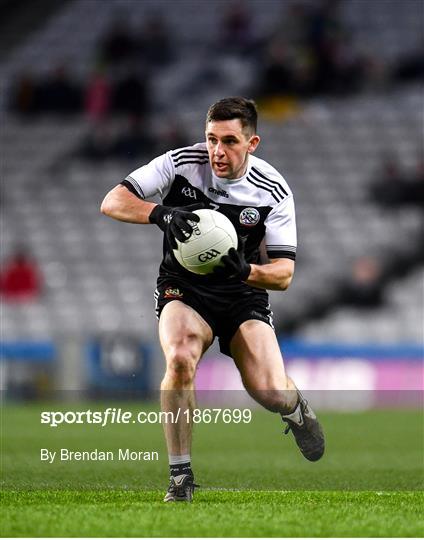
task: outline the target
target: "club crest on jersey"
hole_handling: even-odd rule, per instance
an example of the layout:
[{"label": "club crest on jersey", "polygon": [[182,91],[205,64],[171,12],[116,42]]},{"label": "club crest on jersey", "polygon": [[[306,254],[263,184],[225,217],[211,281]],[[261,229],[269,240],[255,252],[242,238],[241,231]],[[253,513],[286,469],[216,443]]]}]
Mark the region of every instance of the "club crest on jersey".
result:
[{"label": "club crest on jersey", "polygon": [[239,219],[240,223],[248,227],[254,226],[258,223],[260,219],[260,215],[258,210],[254,208],[250,207],[243,209],[240,214]]},{"label": "club crest on jersey", "polygon": [[164,298],[179,298],[183,297],[183,295],[178,288],[174,288],[170,287],[166,289],[164,293]]}]

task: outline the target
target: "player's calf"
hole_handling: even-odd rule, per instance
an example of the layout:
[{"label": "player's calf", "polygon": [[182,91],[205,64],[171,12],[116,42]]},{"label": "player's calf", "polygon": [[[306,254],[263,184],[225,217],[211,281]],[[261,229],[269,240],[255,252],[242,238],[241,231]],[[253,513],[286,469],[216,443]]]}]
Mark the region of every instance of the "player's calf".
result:
[{"label": "player's calf", "polygon": [[270,412],[283,414],[286,412],[292,412],[297,405],[298,401],[297,391],[289,389],[285,390],[258,390],[248,389],[249,395]]}]

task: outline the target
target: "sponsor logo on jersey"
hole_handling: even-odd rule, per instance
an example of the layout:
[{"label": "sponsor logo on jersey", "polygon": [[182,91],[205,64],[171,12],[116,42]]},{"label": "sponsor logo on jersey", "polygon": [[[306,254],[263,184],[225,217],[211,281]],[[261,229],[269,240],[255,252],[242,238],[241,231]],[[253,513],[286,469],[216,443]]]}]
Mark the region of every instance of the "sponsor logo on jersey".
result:
[{"label": "sponsor logo on jersey", "polygon": [[208,191],[215,194],[215,195],[227,198],[229,197],[228,193],[224,190],[219,190],[212,187],[209,187]]},{"label": "sponsor logo on jersey", "polygon": [[204,252],[198,255],[198,260],[201,262],[205,262],[209,260],[211,260],[215,258],[219,255],[220,255],[220,252],[214,249],[211,249],[211,250]]},{"label": "sponsor logo on jersey", "polygon": [[198,200],[197,199],[197,198],[195,190],[187,186],[183,188],[181,192],[184,196]]},{"label": "sponsor logo on jersey", "polygon": [[166,289],[164,293],[164,298],[179,298],[183,297],[183,293],[177,288],[174,288],[170,287]]},{"label": "sponsor logo on jersey", "polygon": [[254,226],[258,223],[260,219],[260,216],[259,211],[255,208],[250,207],[243,209],[240,214],[239,219],[240,223],[248,227]]}]

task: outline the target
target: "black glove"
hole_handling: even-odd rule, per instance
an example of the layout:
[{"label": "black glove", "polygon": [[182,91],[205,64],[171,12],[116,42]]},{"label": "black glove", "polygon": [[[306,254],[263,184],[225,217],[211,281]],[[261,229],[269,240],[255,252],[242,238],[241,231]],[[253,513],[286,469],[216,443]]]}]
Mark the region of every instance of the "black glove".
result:
[{"label": "black glove", "polygon": [[149,217],[150,222],[155,224],[166,234],[171,246],[175,249],[177,246],[175,239],[184,242],[190,237],[193,231],[193,226],[188,222],[192,221],[198,223],[200,219],[200,217],[192,211],[206,207],[202,202],[184,207],[176,207],[174,208],[166,206],[158,205],[153,209]]},{"label": "black glove", "polygon": [[244,247],[247,240],[239,238],[237,251],[235,248],[230,248],[228,254],[222,257],[219,265],[214,268],[214,275],[224,279],[233,278],[237,278],[244,282],[247,279],[251,271],[251,265],[246,262],[244,254]]}]

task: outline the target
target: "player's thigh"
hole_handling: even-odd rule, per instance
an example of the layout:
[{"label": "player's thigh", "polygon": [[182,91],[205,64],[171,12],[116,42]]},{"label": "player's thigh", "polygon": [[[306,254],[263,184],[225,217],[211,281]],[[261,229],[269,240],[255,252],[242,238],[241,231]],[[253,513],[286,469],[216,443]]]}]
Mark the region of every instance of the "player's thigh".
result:
[{"label": "player's thigh", "polygon": [[201,356],[211,344],[213,340],[213,333],[210,327],[202,317],[191,307],[178,300],[175,300],[166,304],[161,313],[159,321],[159,337],[166,359],[172,359],[175,355],[185,351],[190,358],[199,360]]},{"label": "player's thigh", "polygon": [[254,390],[285,390],[287,387],[287,380],[282,355],[280,349],[274,330],[267,323],[257,320],[248,320],[241,324],[231,341],[230,346],[232,356],[241,374],[243,382],[247,389]]}]

